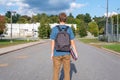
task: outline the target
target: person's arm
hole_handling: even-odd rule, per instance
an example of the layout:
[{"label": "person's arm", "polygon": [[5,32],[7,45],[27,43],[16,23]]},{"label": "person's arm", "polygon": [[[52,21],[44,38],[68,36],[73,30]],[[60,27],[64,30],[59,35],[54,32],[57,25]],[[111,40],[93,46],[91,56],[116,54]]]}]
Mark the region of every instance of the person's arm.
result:
[{"label": "person's arm", "polygon": [[78,54],[76,48],[74,40],[71,40],[71,46],[73,49],[77,58],[78,58]]},{"label": "person's arm", "polygon": [[53,57],[55,44],[55,41],[53,40],[51,40],[51,60]]}]

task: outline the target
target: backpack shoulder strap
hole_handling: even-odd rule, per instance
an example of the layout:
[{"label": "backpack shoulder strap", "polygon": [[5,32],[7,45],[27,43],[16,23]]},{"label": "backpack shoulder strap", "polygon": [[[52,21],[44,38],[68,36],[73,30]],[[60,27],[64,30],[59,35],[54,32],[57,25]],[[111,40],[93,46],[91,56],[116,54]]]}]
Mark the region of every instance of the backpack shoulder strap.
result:
[{"label": "backpack shoulder strap", "polygon": [[55,26],[57,27],[59,31],[63,31],[62,30],[59,25]]},{"label": "backpack shoulder strap", "polygon": [[67,31],[69,27],[70,26],[66,26],[65,30],[63,31]]}]

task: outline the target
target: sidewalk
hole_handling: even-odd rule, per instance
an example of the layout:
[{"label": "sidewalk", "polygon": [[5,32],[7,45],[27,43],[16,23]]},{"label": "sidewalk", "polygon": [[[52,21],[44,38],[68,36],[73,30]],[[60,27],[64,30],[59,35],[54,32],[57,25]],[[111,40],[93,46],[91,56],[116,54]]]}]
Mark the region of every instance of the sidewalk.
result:
[{"label": "sidewalk", "polygon": [[25,44],[21,44],[13,46],[6,47],[2,48],[0,48],[0,55],[1,55],[14,51],[25,48],[31,46],[45,42],[46,41],[41,40],[40,41],[27,43]]}]

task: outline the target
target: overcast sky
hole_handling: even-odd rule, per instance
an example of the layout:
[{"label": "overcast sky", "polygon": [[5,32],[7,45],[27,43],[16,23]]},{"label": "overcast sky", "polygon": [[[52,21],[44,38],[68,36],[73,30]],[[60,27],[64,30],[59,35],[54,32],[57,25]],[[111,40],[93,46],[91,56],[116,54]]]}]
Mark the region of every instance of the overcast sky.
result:
[{"label": "overcast sky", "polygon": [[[42,12],[49,14],[59,14],[59,12],[63,12],[63,11],[67,13],[67,14],[72,13],[75,17],[77,14],[81,14],[90,13],[91,16],[103,16],[105,14],[106,10],[106,1],[108,0],[0,0],[0,14],[4,15],[7,11],[15,11],[20,14],[23,15],[30,15],[40,13],[44,13]],[[120,8],[120,0],[109,0],[109,12],[116,13],[120,12],[120,11],[117,11],[117,8]]]}]

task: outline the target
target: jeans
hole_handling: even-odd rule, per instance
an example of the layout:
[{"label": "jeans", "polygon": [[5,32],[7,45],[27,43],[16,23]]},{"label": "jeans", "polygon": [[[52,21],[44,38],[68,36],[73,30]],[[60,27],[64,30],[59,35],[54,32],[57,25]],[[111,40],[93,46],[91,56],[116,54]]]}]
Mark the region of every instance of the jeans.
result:
[{"label": "jeans", "polygon": [[53,80],[59,80],[59,75],[61,66],[63,63],[64,76],[64,80],[70,80],[70,55],[66,55],[62,56],[54,56],[53,59]]}]

